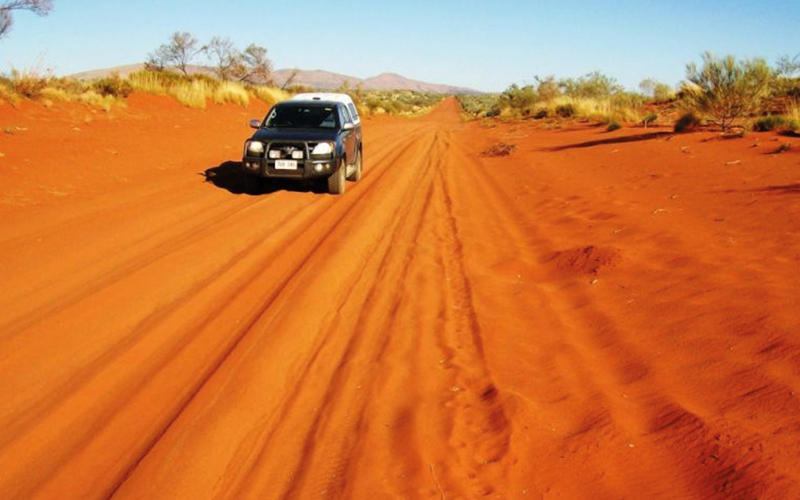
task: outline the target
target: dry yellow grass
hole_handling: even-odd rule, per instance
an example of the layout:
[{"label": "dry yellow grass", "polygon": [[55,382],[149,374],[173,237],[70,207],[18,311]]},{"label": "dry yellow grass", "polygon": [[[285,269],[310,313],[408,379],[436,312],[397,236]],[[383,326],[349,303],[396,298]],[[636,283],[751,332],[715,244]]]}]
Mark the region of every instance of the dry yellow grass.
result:
[{"label": "dry yellow grass", "polygon": [[629,123],[635,123],[641,120],[638,111],[632,107],[613,103],[611,99],[600,99],[561,96],[536,105],[536,111],[543,109],[547,110],[549,116],[557,116],[556,110],[560,107],[571,107],[574,111],[574,117],[583,118],[601,123],[608,123],[615,121]]},{"label": "dry yellow grass", "polygon": [[166,95],[168,91],[167,87],[161,79],[159,79],[155,73],[147,72],[137,72],[128,76],[127,79],[136,91],[159,95]]},{"label": "dry yellow grass", "polygon": [[[271,104],[287,99],[292,95],[280,89],[263,86],[249,86],[236,82],[220,82],[210,78],[187,79],[180,76],[146,71],[129,74],[127,81],[135,91],[152,94],[170,96],[185,105],[194,108],[205,108],[209,100],[219,104],[231,103],[244,106],[250,104],[252,97]],[[19,100],[25,98],[37,100],[47,107],[51,107],[58,101],[75,101],[109,110],[113,106],[122,104],[124,99],[102,94],[96,90],[87,90],[92,84],[67,85],[61,80],[39,78],[32,74],[16,72],[13,79],[0,80],[0,100],[14,104]]]},{"label": "dry yellow grass", "polygon": [[105,111],[109,111],[114,105],[119,103],[119,100],[113,96],[109,95],[104,96],[92,90],[90,90],[76,96],[76,101],[92,106],[96,106],[101,108]]},{"label": "dry yellow grass", "polygon": [[255,86],[250,89],[256,98],[268,104],[273,104],[290,98],[290,94],[287,92],[277,88],[262,86]]},{"label": "dry yellow grass", "polygon": [[280,89],[262,86],[248,87],[238,82],[222,82],[216,83],[212,80],[201,79],[190,81],[186,81],[179,78],[166,78],[154,72],[140,72],[129,75],[128,80],[136,91],[160,95],[169,95],[185,105],[195,108],[205,108],[207,101],[210,100],[218,104],[231,103],[245,106],[250,103],[251,96],[270,104],[290,98],[290,94]]},{"label": "dry yellow grass", "polygon": [[212,91],[206,83],[202,81],[194,81],[188,84],[178,84],[169,89],[169,94],[176,98],[179,102],[190,107],[202,109],[206,107],[207,98],[212,96]]},{"label": "dry yellow grass", "polygon": [[795,124],[800,124],[800,103],[796,100],[792,100],[787,106],[786,114],[788,119],[792,120]]},{"label": "dry yellow grass", "polygon": [[71,100],[71,97],[65,90],[57,88],[51,87],[47,87],[41,91],[41,97],[51,101],[67,101]]},{"label": "dry yellow grass", "polygon": [[11,87],[3,82],[0,82],[0,101],[3,101],[13,105],[18,101],[18,97]]},{"label": "dry yellow grass", "polygon": [[247,106],[250,101],[250,95],[245,87],[239,84],[231,82],[222,82],[213,92],[213,101],[218,104],[231,103]]}]

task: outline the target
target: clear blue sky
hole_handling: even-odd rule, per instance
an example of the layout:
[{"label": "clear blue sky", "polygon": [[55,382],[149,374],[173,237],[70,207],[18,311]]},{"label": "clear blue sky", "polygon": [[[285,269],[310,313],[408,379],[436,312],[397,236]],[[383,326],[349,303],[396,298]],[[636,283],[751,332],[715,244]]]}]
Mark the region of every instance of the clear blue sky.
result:
[{"label": "clear blue sky", "polygon": [[320,1],[174,0],[152,1],[110,0],[53,0],[55,10],[44,19],[25,12],[16,12],[14,29],[0,44],[0,68],[4,73],[13,67],[49,69],[60,75],[142,61],[174,31],[189,31],[204,41],[215,35],[232,38],[241,48],[252,42],[267,47],[276,68],[322,69],[364,78],[389,71],[426,81],[467,86],[486,91],[500,91],[510,84],[532,82],[534,75],[578,76],[598,68],[633,89],[643,77],[654,77],[673,85],[683,78],[686,62],[697,60],[704,50],[741,57],[764,57],[772,63],[779,55],[800,53],[800,0],[755,1],[723,0],[609,0],[605,1],[555,0],[493,0]]}]

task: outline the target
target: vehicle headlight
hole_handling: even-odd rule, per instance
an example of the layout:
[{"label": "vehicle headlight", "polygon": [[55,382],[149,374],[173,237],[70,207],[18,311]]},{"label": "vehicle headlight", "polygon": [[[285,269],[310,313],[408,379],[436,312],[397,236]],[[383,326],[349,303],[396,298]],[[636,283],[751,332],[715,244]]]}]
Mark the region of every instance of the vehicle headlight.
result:
[{"label": "vehicle headlight", "polygon": [[317,144],[313,150],[311,155],[324,156],[331,155],[333,152],[333,143],[327,142],[322,142]]},{"label": "vehicle headlight", "polygon": [[281,155],[281,151],[277,149],[273,149],[269,151],[268,155],[270,159],[280,159]]},{"label": "vehicle headlight", "polygon": [[292,158],[298,160],[303,159],[303,151],[299,150],[296,150],[291,153]]},{"label": "vehicle headlight", "polygon": [[260,142],[256,141],[252,141],[248,143],[247,149],[249,153],[254,153],[252,154],[260,155],[264,153],[264,144]]}]

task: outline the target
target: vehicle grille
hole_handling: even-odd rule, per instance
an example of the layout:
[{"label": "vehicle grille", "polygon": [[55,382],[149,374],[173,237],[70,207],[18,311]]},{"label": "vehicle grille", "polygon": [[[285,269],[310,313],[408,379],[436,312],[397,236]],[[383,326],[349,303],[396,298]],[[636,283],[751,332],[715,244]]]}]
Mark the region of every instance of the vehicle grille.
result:
[{"label": "vehicle grille", "polygon": [[279,150],[281,153],[280,159],[288,159],[292,158],[292,152],[299,150],[303,152],[303,158],[308,158],[308,150],[305,143],[272,143],[268,146],[270,151]]}]

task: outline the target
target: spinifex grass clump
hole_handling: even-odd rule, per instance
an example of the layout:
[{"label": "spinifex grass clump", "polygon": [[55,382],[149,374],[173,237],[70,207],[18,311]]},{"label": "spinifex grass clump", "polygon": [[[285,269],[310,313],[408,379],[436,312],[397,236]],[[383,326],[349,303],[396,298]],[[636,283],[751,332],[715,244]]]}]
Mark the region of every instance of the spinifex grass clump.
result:
[{"label": "spinifex grass clump", "polygon": [[111,96],[119,98],[124,98],[129,96],[133,91],[133,87],[130,82],[119,77],[118,73],[111,76],[99,79],[92,82],[92,89],[104,96]]},{"label": "spinifex grass clump", "polygon": [[214,91],[212,96],[214,103],[221,104],[228,102],[247,106],[250,101],[250,95],[247,89],[242,85],[231,82],[222,82]]},{"label": "spinifex grass clump", "polygon": [[757,131],[771,131],[775,130],[782,131],[793,131],[798,129],[798,122],[789,118],[777,115],[774,115],[761,118],[756,121],[753,128]]},{"label": "spinifex grass clump", "polygon": [[576,109],[574,103],[565,103],[563,104],[559,104],[555,106],[555,115],[564,118],[570,118],[576,115]]},{"label": "spinifex grass clump", "polygon": [[252,86],[250,89],[254,97],[268,104],[273,104],[289,98],[289,93],[283,90],[277,88],[264,86]]}]

